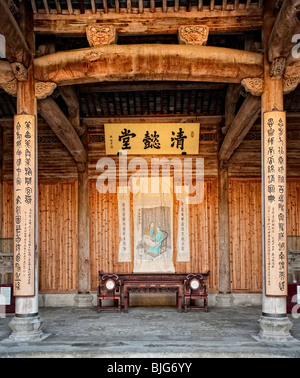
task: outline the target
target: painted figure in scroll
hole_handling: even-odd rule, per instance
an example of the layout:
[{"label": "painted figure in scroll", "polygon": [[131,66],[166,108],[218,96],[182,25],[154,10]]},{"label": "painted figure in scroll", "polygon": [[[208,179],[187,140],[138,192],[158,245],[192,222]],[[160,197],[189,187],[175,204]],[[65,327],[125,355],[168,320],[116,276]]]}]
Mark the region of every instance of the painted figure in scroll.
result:
[{"label": "painted figure in scroll", "polygon": [[160,227],[156,227],[154,230],[154,226],[153,222],[150,226],[150,228],[152,235],[152,237],[150,233],[145,233],[144,238],[144,242],[145,242],[147,246],[148,252],[155,255],[159,255],[161,247],[162,241],[164,240],[164,236],[162,230],[161,232]]}]

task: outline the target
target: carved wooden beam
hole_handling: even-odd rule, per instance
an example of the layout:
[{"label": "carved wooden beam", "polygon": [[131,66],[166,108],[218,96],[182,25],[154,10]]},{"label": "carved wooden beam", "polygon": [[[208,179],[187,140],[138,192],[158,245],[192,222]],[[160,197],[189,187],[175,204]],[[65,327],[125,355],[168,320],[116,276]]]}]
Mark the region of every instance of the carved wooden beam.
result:
[{"label": "carved wooden beam", "polygon": [[271,63],[270,75],[276,77],[282,77],[286,66],[286,61],[291,54],[294,44],[292,40],[293,35],[299,34],[300,26],[299,13],[300,15],[300,0],[285,0],[278,15],[269,40],[267,48],[269,62]]},{"label": "carved wooden beam", "polygon": [[87,154],[79,137],[71,124],[68,119],[53,99],[48,97],[48,98],[38,101],[38,111],[51,128],[68,150],[78,164],[85,164],[87,161]]},{"label": "carved wooden beam", "polygon": [[0,0],[0,28],[1,34],[3,34],[6,40],[6,56],[7,60],[11,63],[19,63],[27,68],[31,60],[31,55],[26,41],[21,31],[19,26],[7,5],[5,0]]},{"label": "carved wooden beam", "polygon": [[242,142],[254,123],[257,119],[260,112],[261,105],[261,101],[260,97],[248,94],[235,118],[230,127],[225,137],[219,152],[218,156],[220,161],[224,161],[226,162],[230,159],[234,152],[239,146]]},{"label": "carved wooden beam", "polygon": [[209,27],[211,32],[234,32],[250,30],[259,30],[262,26],[262,8],[242,9],[230,10],[200,11],[194,7],[190,12],[180,9],[176,12],[146,12],[138,14],[121,12],[117,13],[112,12],[104,13],[99,17],[99,12],[95,13],[89,13],[68,15],[64,14],[48,14],[36,13],[34,16],[34,29],[37,34],[72,35],[86,35],[86,26],[97,23],[102,26],[111,25],[116,27],[118,35],[136,35],[141,34],[146,35],[177,34],[179,25],[196,25],[200,23]]},{"label": "carved wooden beam", "polygon": [[258,77],[262,76],[262,55],[256,53],[231,49],[207,46],[146,44],[148,45],[112,45],[55,53],[35,59],[35,79],[42,81],[54,81],[58,86],[85,83],[111,81],[155,81],[159,80],[227,82],[238,83],[245,78]]}]

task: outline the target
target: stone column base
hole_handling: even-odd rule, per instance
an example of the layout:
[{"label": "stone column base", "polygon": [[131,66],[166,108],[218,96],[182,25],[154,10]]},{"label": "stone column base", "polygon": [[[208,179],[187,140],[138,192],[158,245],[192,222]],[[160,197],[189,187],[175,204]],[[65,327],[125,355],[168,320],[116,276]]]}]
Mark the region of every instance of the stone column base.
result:
[{"label": "stone column base", "polygon": [[94,307],[94,306],[92,302],[93,301],[93,297],[92,295],[87,293],[88,294],[78,294],[74,296],[74,306],[77,307]]},{"label": "stone column base", "polygon": [[234,298],[232,294],[230,293],[223,293],[225,294],[219,293],[220,294],[216,295],[216,306],[219,307],[231,307],[233,306]]},{"label": "stone column base", "polygon": [[38,315],[34,316],[15,316],[9,324],[9,326],[13,333],[9,336],[9,340],[16,342],[32,342],[41,341],[50,335],[48,334],[44,334],[41,329],[43,321]]},{"label": "stone column base", "polygon": [[293,336],[289,332],[293,326],[293,324],[287,316],[281,317],[270,317],[262,315],[258,322],[261,329],[258,335],[260,339],[273,341],[284,342],[293,340]]}]

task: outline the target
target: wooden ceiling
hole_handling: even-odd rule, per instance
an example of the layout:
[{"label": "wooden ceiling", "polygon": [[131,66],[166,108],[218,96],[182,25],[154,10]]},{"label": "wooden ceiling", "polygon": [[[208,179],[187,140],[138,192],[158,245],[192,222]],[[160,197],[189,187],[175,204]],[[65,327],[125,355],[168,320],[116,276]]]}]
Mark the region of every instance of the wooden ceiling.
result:
[{"label": "wooden ceiling", "polygon": [[[31,0],[35,25],[37,57],[42,44],[54,45],[54,51],[64,51],[88,46],[85,29],[89,22],[112,23],[117,26],[119,35],[118,44],[161,43],[178,44],[177,35],[178,24],[186,22],[207,22],[213,25],[207,44],[211,46],[226,47],[243,50],[257,51],[261,42],[262,0]],[[78,85],[76,89],[80,105],[80,114],[82,118],[90,117],[158,115],[174,115],[178,114],[195,116],[212,115],[224,115],[227,85],[218,83],[176,82],[178,83],[121,83]],[[0,118],[10,118],[16,113],[16,99],[0,91]],[[300,87],[285,97],[285,109],[289,112],[300,113]],[[57,89],[55,100],[66,114],[68,109]],[[132,25],[143,27],[144,32],[132,32]],[[244,100],[241,95],[236,111]],[[253,16],[257,22],[251,24]]]},{"label": "wooden ceiling", "polygon": [[[157,115],[162,116],[171,115],[208,116],[224,115],[225,111],[225,100],[227,85],[223,84],[213,84],[209,90],[209,84],[203,84],[199,83],[199,89],[196,88],[195,83],[185,83],[186,87],[182,89],[170,86],[168,90],[165,82],[162,89],[157,89],[158,85],[157,83],[155,89],[151,90],[149,84],[145,84],[144,90],[139,90],[139,88],[121,88],[118,90],[117,83],[114,90],[114,83],[107,86],[104,85],[102,92],[99,85],[99,87],[85,85],[76,87],[80,104],[80,118],[116,116],[136,116]],[[16,99],[2,91],[0,94],[0,118],[12,118],[16,113]],[[300,113],[300,85],[296,90],[285,96],[285,110],[289,113]],[[67,115],[68,110],[61,96],[56,92],[56,102]],[[240,105],[243,101],[243,95],[240,99]],[[140,84],[142,89],[143,83]]]},{"label": "wooden ceiling", "polygon": [[70,14],[83,14],[87,12],[95,13],[99,11],[106,13],[113,11],[117,13],[124,11],[131,13],[142,13],[148,9],[152,12],[161,11],[163,12],[172,11],[176,12],[183,8],[187,11],[191,11],[192,7],[200,11],[207,10],[213,11],[216,10],[226,10],[251,9],[252,7],[261,8],[262,6],[262,0],[31,0],[32,6],[34,13],[41,13]]}]

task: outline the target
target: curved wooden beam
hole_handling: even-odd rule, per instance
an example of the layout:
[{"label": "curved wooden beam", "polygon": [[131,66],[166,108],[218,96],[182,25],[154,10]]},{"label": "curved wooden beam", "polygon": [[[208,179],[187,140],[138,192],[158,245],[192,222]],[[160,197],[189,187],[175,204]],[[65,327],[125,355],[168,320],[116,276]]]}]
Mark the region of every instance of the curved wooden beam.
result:
[{"label": "curved wooden beam", "polygon": [[263,73],[263,56],[256,53],[231,49],[207,46],[175,45],[162,45],[149,44],[145,45],[113,45],[82,49],[56,53],[36,58],[34,62],[35,72],[35,79],[42,81],[54,81],[58,86],[85,83],[111,81],[155,81],[160,80],[225,82],[230,83],[239,83],[243,78],[260,77]]},{"label": "curved wooden beam", "polygon": [[228,162],[232,156],[234,152],[239,146],[257,119],[261,108],[261,98],[258,96],[253,96],[250,94],[248,94],[243,103],[235,118],[232,123],[220,148],[218,155],[220,161],[224,162]]},{"label": "curved wooden beam", "polygon": [[87,161],[87,154],[81,141],[79,137],[68,119],[64,114],[57,104],[52,98],[48,97],[49,98],[43,99],[38,101],[38,111],[40,115],[41,115],[71,154],[76,162],[80,164],[85,164]]},{"label": "curved wooden beam", "polygon": [[31,54],[29,48],[17,22],[11,12],[9,8],[4,0],[0,0],[0,28],[1,34],[5,35],[6,43],[6,56],[7,60],[11,63],[20,63],[27,67],[28,67],[31,60]]},{"label": "curved wooden beam", "polygon": [[15,79],[15,76],[12,70],[12,68],[9,62],[0,60],[0,84],[9,82]]},{"label": "curved wooden beam", "polygon": [[299,33],[300,23],[299,19],[300,7],[300,0],[285,0],[278,15],[269,40],[267,48],[269,62],[271,63],[271,76],[283,76],[286,61],[291,54],[294,44],[292,40],[293,35]]}]

